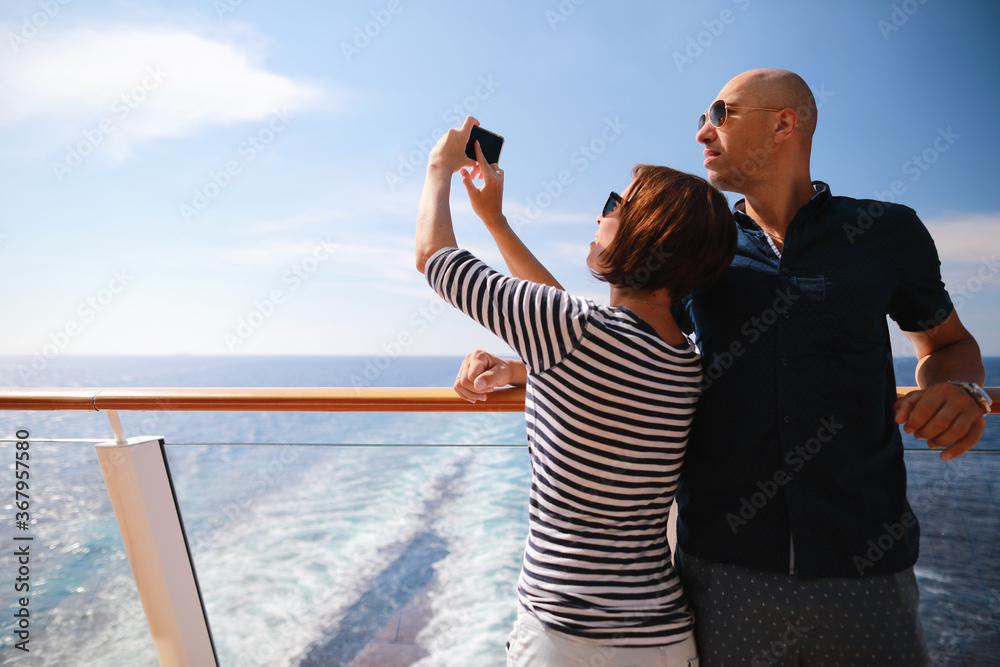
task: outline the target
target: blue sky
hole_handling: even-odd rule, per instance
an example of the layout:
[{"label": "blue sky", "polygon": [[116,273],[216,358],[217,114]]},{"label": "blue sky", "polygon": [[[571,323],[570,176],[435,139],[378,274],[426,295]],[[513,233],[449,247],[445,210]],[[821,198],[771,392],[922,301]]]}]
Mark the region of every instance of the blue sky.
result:
[{"label": "blue sky", "polygon": [[[624,188],[635,162],[660,163],[703,175],[695,121],[728,79],[744,70],[761,66],[792,69],[809,81],[821,105],[811,174],[845,196],[890,198],[916,208],[938,243],[946,283],[986,354],[1000,355],[1000,209],[995,203],[998,89],[1000,6],[985,2],[770,2],[747,0],[690,3],[641,1],[415,2],[404,0],[327,3],[250,0],[145,1],[11,0],[0,11],[0,170],[4,208],[0,223],[0,351],[50,360],[62,354],[357,354],[383,360],[402,354],[458,354],[480,347],[504,353],[504,344],[440,304],[413,267],[413,229],[427,152],[440,133],[470,113],[505,137],[506,210],[528,244],[570,291],[606,301],[607,291],[584,266],[596,214],[610,190]],[[459,241],[498,268],[504,266],[455,180],[452,201]],[[896,353],[909,352],[898,335]]]}]

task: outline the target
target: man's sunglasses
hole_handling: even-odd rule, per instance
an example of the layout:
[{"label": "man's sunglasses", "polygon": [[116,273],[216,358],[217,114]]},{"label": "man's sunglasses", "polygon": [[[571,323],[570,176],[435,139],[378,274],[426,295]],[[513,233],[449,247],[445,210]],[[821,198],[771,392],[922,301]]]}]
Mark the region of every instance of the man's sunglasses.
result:
[{"label": "man's sunglasses", "polygon": [[602,217],[605,217],[612,213],[619,204],[623,201],[620,195],[612,191],[607,200],[602,211]]},{"label": "man's sunglasses", "polygon": [[759,110],[770,111],[781,111],[782,109],[748,107],[729,105],[721,99],[716,101],[709,107],[708,111],[700,116],[698,122],[699,131],[705,124],[707,119],[714,127],[719,128],[724,124],[728,116],[728,109],[735,109]]}]

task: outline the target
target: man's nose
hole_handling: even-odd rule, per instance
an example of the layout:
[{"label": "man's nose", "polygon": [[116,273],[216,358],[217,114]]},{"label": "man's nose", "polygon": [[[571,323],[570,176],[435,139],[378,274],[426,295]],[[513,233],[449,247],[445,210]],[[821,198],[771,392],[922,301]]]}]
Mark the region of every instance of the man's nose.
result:
[{"label": "man's nose", "polygon": [[696,141],[700,143],[707,144],[716,139],[716,128],[710,122],[706,121],[704,125],[696,132]]}]

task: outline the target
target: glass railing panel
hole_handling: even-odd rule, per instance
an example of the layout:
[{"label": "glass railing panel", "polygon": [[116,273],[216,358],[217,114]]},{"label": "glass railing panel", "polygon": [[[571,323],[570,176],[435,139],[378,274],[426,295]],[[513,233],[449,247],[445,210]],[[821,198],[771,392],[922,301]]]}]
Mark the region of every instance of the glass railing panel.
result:
[{"label": "glass railing panel", "polygon": [[[0,442],[0,460],[3,518],[0,522],[0,540],[4,554],[0,561],[0,576],[5,594],[0,636],[0,655],[5,663],[58,667],[67,665],[156,667],[158,661],[94,448],[94,441],[53,442],[30,437],[27,462],[29,469],[27,496],[28,527],[18,523],[16,503],[26,501],[15,497],[15,473],[26,469],[16,465],[16,443],[10,440]],[[21,596],[28,596],[28,654],[18,650],[14,626]],[[13,552],[28,546],[28,564],[15,563]],[[13,538],[32,537],[31,541]]]},{"label": "glass railing panel", "polygon": [[[921,525],[920,557],[915,569],[921,592],[920,612],[934,666],[993,664],[1000,652],[1000,502],[1000,451],[974,452],[945,464],[934,451],[909,451],[905,455],[908,471],[910,503]],[[864,557],[878,557],[880,546],[876,543]],[[887,529],[886,543],[892,540],[892,531]]]},{"label": "glass railing panel", "polygon": [[[985,428],[983,434],[978,442],[971,451],[987,453],[992,452],[1000,452],[1000,419],[995,413],[986,418]],[[928,449],[926,440],[918,440],[909,434],[901,432],[904,450],[909,451],[926,452]]]},{"label": "glass railing panel", "polygon": [[[374,664],[504,664],[502,647],[513,615],[515,583],[526,523],[525,504],[529,475],[523,447],[184,447],[168,447],[173,467],[199,471],[197,475],[175,475],[216,640],[224,664],[348,665],[354,658],[380,656]],[[1000,604],[1000,515],[998,511],[1000,454],[973,453],[946,465],[932,452],[909,452],[910,498],[923,527],[920,560],[916,569],[922,590],[921,613],[936,665],[973,664],[996,654],[1000,638],[993,615]],[[214,478],[219,487],[240,489],[230,499],[207,489]]]},{"label": "glass railing panel", "polygon": [[[528,476],[526,449],[518,446],[296,446],[168,445],[167,450],[222,665],[321,664],[383,651],[399,664],[470,664],[470,656],[490,656],[503,665],[503,646],[513,613],[514,587],[524,538]],[[32,535],[31,585],[32,664],[157,665],[156,657],[91,442],[47,442],[31,438],[31,522],[27,531],[17,530],[12,499],[4,503],[3,544],[12,544],[14,535]],[[1000,565],[1000,453],[976,451],[946,465],[932,451],[907,451],[911,503],[922,525],[921,556],[916,569],[922,592],[921,614],[935,665],[984,664],[1000,650]],[[14,473],[14,443],[0,443],[6,474]],[[7,620],[1,628],[4,653],[9,655],[13,627]],[[0,567],[3,581],[15,582],[12,559]],[[4,618],[13,620],[14,601],[9,599]]]},{"label": "glass railing panel", "polygon": [[166,447],[220,661],[225,665],[347,665],[356,660],[382,665],[505,665],[504,646],[515,612],[515,588],[527,527],[527,498],[530,477],[527,452],[523,446],[211,446],[189,445]]}]

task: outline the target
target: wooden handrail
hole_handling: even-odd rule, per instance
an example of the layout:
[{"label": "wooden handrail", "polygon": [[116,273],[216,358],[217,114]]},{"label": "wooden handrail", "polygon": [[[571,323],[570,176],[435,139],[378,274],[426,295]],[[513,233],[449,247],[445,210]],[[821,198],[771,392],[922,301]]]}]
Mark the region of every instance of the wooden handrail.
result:
[{"label": "wooden handrail", "polygon": [[[521,412],[524,408],[524,388],[499,388],[484,402],[470,404],[458,397],[451,388],[291,388],[285,387],[249,388],[13,388],[0,388],[0,410],[76,410],[243,411],[350,412]],[[1000,387],[986,387],[994,402],[991,414],[1000,414]],[[917,387],[897,387],[897,397],[912,391]]]},{"label": "wooden handrail", "polygon": [[[1000,414],[1000,387],[984,387],[984,389],[989,395],[992,400],[992,406],[989,415],[993,415]],[[910,392],[918,390],[920,387],[912,386],[905,387],[901,386],[897,386],[897,398],[901,397]]]},{"label": "wooden handrail", "polygon": [[457,396],[451,388],[281,388],[162,388],[0,388],[0,410],[89,410],[209,411],[381,412],[523,412],[525,395],[523,388],[505,388],[494,391],[487,401],[471,404]]}]

